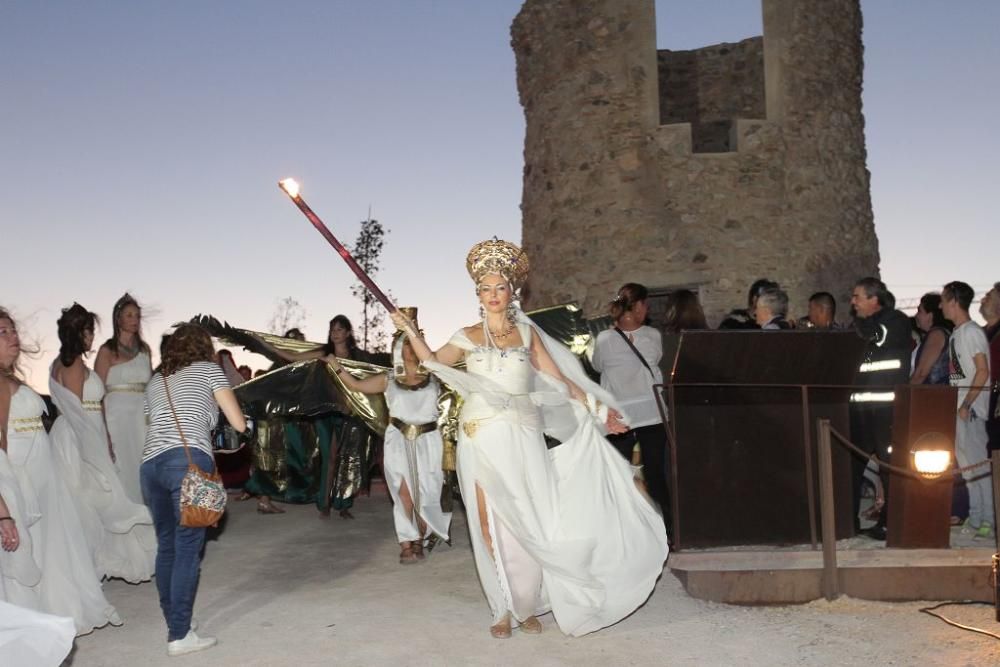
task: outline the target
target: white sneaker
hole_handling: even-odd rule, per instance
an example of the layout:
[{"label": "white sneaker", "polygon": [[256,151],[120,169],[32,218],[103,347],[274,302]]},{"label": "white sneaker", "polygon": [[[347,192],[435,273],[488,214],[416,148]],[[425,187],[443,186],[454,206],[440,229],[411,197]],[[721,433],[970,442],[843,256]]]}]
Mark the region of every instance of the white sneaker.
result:
[{"label": "white sneaker", "polygon": [[193,616],[192,615],[189,625],[189,630],[191,631],[195,631],[198,629],[199,625],[198,620]]},{"label": "white sneaker", "polygon": [[175,657],[210,648],[216,645],[217,639],[213,637],[199,637],[193,630],[189,630],[186,636],[182,639],[168,642],[167,651],[168,656]]}]

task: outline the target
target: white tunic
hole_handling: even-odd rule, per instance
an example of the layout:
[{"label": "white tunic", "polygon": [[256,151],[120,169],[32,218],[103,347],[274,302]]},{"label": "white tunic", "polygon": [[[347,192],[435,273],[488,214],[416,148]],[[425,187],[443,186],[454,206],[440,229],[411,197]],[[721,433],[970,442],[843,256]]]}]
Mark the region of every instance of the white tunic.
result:
[{"label": "white tunic", "polygon": [[[387,483],[394,502],[394,522],[399,542],[418,540],[434,532],[445,540],[449,539],[451,513],[442,511],[440,502],[444,478],[442,467],[443,444],[440,432],[436,430],[421,434],[413,441],[408,441],[396,426],[390,424],[385,432],[383,463]],[[440,384],[432,377],[425,386],[413,389],[399,386],[390,374],[385,395],[390,416],[411,425],[420,425],[438,421],[438,403]],[[403,510],[399,497],[399,488],[405,482],[420,516],[426,524],[428,530],[422,536],[414,519]]]},{"label": "white tunic", "polygon": [[102,576],[121,578],[133,583],[150,580],[155,571],[156,539],[149,510],[146,506],[132,501],[125,492],[108,450],[108,437],[101,410],[101,400],[104,396],[104,386],[96,372],[88,371],[83,390],[83,401],[50,376],[50,394],[60,413],[51,430],[50,437],[55,453],[56,469],[78,502],[78,511],[98,573]]},{"label": "white tunic", "polygon": [[149,355],[141,351],[132,360],[111,366],[107,376],[107,392],[104,399],[107,426],[115,452],[118,474],[127,495],[133,502],[143,503],[139,473],[146,436],[146,421],[144,413],[144,392],[151,375]]}]

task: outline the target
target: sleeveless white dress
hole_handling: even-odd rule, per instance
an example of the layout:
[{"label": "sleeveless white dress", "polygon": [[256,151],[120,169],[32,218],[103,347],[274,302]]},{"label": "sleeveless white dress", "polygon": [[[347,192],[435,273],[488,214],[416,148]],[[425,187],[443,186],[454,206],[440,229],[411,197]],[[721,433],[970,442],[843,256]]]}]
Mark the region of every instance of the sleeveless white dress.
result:
[{"label": "sleeveless white dress", "polygon": [[[457,465],[479,577],[496,622],[510,612],[515,622],[550,610],[563,633],[580,636],[618,622],[646,601],[661,573],[668,551],[663,520],[646,496],[635,486],[635,471],[603,437],[600,422],[579,401],[571,400],[563,383],[535,370],[528,345],[533,334],[541,341],[563,374],[589,395],[589,403],[596,408],[593,397],[613,405],[613,399],[588,379],[572,354],[534,326],[519,312],[518,327],[525,347],[500,351],[495,347],[476,347],[461,329],[449,342],[466,351],[467,373],[430,361],[424,365],[461,393],[465,400],[460,419]],[[492,553],[483,538],[476,505],[476,485],[485,493]],[[546,432],[563,443],[548,451],[542,432]]]},{"label": "sleeveless white dress", "polygon": [[[398,542],[420,540],[434,533],[448,541],[451,513],[442,511],[440,501],[444,479],[442,466],[443,444],[440,432],[436,430],[421,434],[414,440],[408,440],[397,427],[391,424],[386,429],[384,440],[383,466],[387,484],[394,503],[393,517]],[[439,385],[435,378],[430,378],[424,387],[408,388],[397,384],[390,372],[385,397],[390,416],[411,425],[421,425],[437,421],[439,414],[438,405]],[[399,488],[404,481],[407,485],[416,510],[427,526],[426,534],[421,534],[414,518],[405,512],[399,497]]]},{"label": "sleeveless white dress", "polygon": [[115,452],[118,476],[128,497],[135,503],[143,504],[139,473],[147,429],[144,411],[144,400],[145,388],[151,376],[150,359],[146,352],[141,352],[129,361],[112,366],[108,371],[104,401],[107,426]]},{"label": "sleeveless white dress", "polygon": [[105,387],[96,373],[89,370],[83,389],[83,402],[50,375],[50,394],[60,413],[52,427],[50,437],[55,454],[56,468],[77,501],[79,514],[98,573],[103,577],[121,578],[133,584],[150,580],[155,571],[156,539],[150,512],[146,506],[132,501],[125,492],[108,450],[108,437],[101,410]]},{"label": "sleeveless white dress", "polygon": [[[40,420],[45,408],[41,398],[27,386],[23,385],[12,395],[7,435],[8,443],[7,457],[25,503],[38,516],[26,531],[21,531],[22,546],[18,550],[26,549],[25,537],[30,537],[30,554],[40,573],[38,583],[32,586],[37,602],[36,611],[73,618],[77,634],[85,634],[112,621],[120,623],[117,613],[104,596],[77,510],[77,504],[58,472],[50,441]],[[8,601],[21,606],[30,607],[22,595],[16,593]]]}]

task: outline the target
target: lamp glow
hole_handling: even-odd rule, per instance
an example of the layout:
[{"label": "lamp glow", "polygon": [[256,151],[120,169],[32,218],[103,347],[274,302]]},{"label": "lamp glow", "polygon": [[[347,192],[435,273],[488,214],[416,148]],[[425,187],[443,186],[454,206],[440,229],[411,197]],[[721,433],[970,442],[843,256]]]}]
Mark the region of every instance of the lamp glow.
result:
[{"label": "lamp glow", "polygon": [[951,460],[951,455],[949,451],[943,450],[920,450],[913,452],[914,462],[917,471],[926,476],[935,476],[943,474],[949,468]]},{"label": "lamp glow", "polygon": [[287,178],[279,181],[279,185],[291,198],[295,199],[299,194],[300,190],[300,186],[294,178]]}]

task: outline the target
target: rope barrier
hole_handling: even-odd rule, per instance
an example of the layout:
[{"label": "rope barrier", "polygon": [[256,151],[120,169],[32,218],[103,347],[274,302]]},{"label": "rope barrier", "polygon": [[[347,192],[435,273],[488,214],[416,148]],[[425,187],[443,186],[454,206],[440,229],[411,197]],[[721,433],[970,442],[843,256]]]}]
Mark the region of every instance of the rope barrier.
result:
[{"label": "rope barrier", "polygon": [[948,479],[948,475],[960,475],[966,472],[993,465],[992,459],[986,459],[977,463],[943,472],[930,477],[915,471],[890,464],[879,459],[877,455],[868,453],[862,450],[831,426],[829,431],[838,441],[863,459],[875,462],[878,467],[903,476],[925,482],[932,483]]}]

